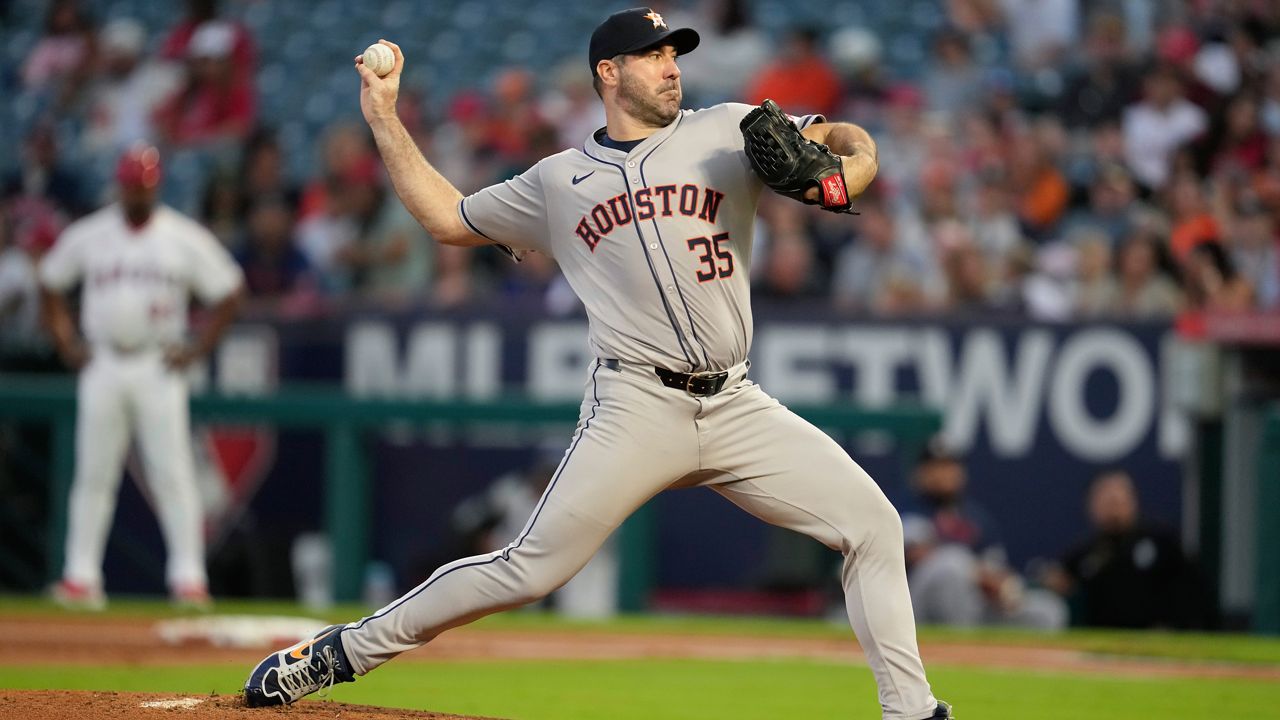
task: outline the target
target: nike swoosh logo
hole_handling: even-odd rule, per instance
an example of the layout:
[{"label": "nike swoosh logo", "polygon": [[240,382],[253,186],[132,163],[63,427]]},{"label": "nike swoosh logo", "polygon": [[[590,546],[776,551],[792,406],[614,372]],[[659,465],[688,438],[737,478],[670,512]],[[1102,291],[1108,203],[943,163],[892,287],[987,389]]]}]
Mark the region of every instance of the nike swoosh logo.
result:
[{"label": "nike swoosh logo", "polygon": [[572,179],[572,184],[576,185],[589,177],[594,174],[595,170],[582,176],[574,176]]},{"label": "nike swoosh logo", "polygon": [[304,644],[300,645],[292,650],[288,655],[298,660],[304,660],[305,656],[301,653],[325,637],[327,637],[328,633],[326,634],[312,639]]}]

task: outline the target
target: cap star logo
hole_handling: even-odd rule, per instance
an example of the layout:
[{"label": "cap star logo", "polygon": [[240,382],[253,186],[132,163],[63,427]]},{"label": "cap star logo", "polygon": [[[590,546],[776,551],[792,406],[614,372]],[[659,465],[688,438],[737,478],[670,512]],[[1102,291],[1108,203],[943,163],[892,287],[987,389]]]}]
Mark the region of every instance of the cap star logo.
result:
[{"label": "cap star logo", "polygon": [[650,10],[650,12],[642,17],[649,20],[653,23],[654,29],[662,28],[666,30],[667,26],[660,13]]}]

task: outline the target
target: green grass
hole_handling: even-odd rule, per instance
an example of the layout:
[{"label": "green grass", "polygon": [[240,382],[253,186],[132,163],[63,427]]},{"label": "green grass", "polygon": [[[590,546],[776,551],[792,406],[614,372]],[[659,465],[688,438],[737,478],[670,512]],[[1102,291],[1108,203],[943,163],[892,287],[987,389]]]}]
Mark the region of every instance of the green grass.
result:
[{"label": "green grass", "polygon": [[[1180,660],[1280,665],[1280,638],[1245,635],[1236,633],[1201,633],[1076,629],[1056,634],[1009,628],[956,629],[941,627],[923,627],[918,633],[920,643],[954,643],[999,646],[1028,646],[1070,649],[1103,655]],[[850,638],[853,632],[846,624],[804,619],[662,616],[627,616],[604,622],[569,621],[539,613],[506,613],[481,620],[475,627],[505,630],[526,629],[532,630],[599,629],[610,632],[646,634],[705,635],[746,635],[763,637]]]},{"label": "green grass", "polygon": [[[797,661],[743,662],[683,661],[391,663],[354,684],[335,687],[331,697],[337,701],[532,720],[716,720],[757,720],[838,718],[879,719],[873,680],[868,669],[844,665]],[[1273,707],[1276,688],[1272,683],[1234,680],[1144,680],[1082,677],[1033,672],[1002,672],[938,667],[930,672],[936,693],[957,705],[959,716],[966,720],[1132,720],[1138,718],[1176,718],[1183,720],[1280,717],[1268,708]],[[0,675],[0,685],[13,688],[101,689],[199,694],[236,692],[247,668],[219,665],[153,668],[104,667],[88,672],[82,667],[6,667]]]},{"label": "green grass", "polygon": [[[338,701],[530,720],[662,720],[879,718],[874,682],[867,668],[836,663],[790,659],[767,661],[705,661],[697,660],[392,662],[354,684],[335,687],[332,697]],[[1236,679],[1147,679],[1038,670],[1012,671],[938,665],[928,668],[938,696],[956,704],[962,720],[1083,720],[1276,718],[1277,682]],[[1108,654],[1190,661],[1280,665],[1280,639],[1232,635],[1082,631],[1052,635],[1010,630],[961,631],[927,627],[921,631],[921,644],[1036,645]],[[88,689],[209,694],[236,693],[249,668],[241,663],[156,667],[59,665],[0,666],[0,687]],[[483,620],[474,627],[481,631],[602,631],[614,633],[780,637],[851,638],[851,630],[837,624],[806,620],[631,616],[607,622],[573,622],[538,613],[508,613]],[[43,600],[0,596],[0,617],[55,616],[61,612]],[[171,617],[178,613],[155,601],[113,599],[109,617]],[[309,615],[288,603],[220,602],[219,613]],[[345,606],[320,614],[324,620],[350,620],[368,612],[363,607]]]}]

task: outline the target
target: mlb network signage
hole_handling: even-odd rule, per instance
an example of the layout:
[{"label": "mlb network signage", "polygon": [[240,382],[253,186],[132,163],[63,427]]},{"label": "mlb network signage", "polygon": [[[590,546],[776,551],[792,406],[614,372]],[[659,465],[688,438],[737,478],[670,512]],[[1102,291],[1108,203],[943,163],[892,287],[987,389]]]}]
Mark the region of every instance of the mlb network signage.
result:
[{"label": "mlb network signage", "polygon": [[[834,320],[814,322],[830,313],[825,308],[782,310],[757,303],[751,376],[770,392],[787,402],[853,401],[874,408],[905,401],[943,409],[945,433],[965,457],[972,495],[998,519],[1013,562],[1059,555],[1087,530],[1082,497],[1089,479],[1101,469],[1118,465],[1132,473],[1139,487],[1144,517],[1177,527],[1181,514],[1181,480],[1177,461],[1188,441],[1188,426],[1171,405],[1172,329],[1160,324],[1036,324],[1008,322]],[[509,307],[455,314],[379,314],[242,324],[222,345],[212,380],[222,391],[267,391],[276,381],[341,382],[353,394],[482,399],[520,391],[546,400],[578,400],[583,392],[591,359],[584,320],[552,318],[514,303]],[[511,470],[511,451],[528,438],[480,433],[467,444],[433,450],[430,442],[404,445],[403,428],[372,443],[378,458],[380,491],[398,499],[394,505],[418,508],[408,521],[382,516],[375,525],[391,537],[421,536],[423,507],[443,513],[432,522],[448,525],[442,497],[464,498],[487,480]],[[850,451],[901,508],[911,507],[910,489],[892,439],[872,434],[848,438]],[[678,515],[692,539],[704,536],[707,523],[727,521],[722,515],[694,515],[683,505]],[[267,497],[257,508],[264,518],[285,512]],[[277,463],[271,477],[297,473],[294,462]],[[317,457],[313,443],[288,457]],[[679,535],[681,526],[670,520],[664,532]],[[432,483],[422,484],[423,468],[431,468]],[[297,487],[295,477],[276,486]],[[736,525],[732,532],[757,532]]]},{"label": "mlb network signage", "polygon": [[[1177,458],[1186,442],[1188,429],[1163,390],[1170,353],[1168,325],[1056,325],[949,323],[894,324],[871,322],[815,323],[773,317],[758,312],[751,374],[769,393],[790,402],[853,401],[872,409],[907,401],[943,409],[946,434],[955,447],[967,451],[980,444],[998,459],[1023,458],[1049,444],[1077,460],[1101,464],[1121,461],[1151,442],[1161,459]],[[343,382],[353,394],[483,398],[520,388],[543,400],[580,398],[590,357],[585,322],[539,319],[517,323],[497,316],[429,320],[357,319],[346,325],[343,337]]]}]

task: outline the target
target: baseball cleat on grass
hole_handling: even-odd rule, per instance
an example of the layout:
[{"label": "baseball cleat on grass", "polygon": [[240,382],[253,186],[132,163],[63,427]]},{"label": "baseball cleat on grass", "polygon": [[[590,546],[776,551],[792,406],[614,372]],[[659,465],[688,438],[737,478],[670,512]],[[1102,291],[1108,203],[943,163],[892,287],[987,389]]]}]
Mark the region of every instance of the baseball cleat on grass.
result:
[{"label": "baseball cleat on grass", "polygon": [[939,701],[934,713],[928,720],[956,720],[951,707],[951,706],[946,703]]},{"label": "baseball cleat on grass", "polygon": [[314,692],[341,682],[350,682],[355,679],[341,642],[342,625],[333,625],[322,630],[310,639],[271,654],[257,665],[246,682],[244,690],[245,702],[250,707],[259,707],[290,704]]},{"label": "baseball cleat on grass", "polygon": [[213,605],[213,600],[205,584],[181,584],[170,590],[170,604],[177,609],[204,612],[212,611]]},{"label": "baseball cleat on grass", "polygon": [[51,594],[53,601],[58,605],[66,609],[84,611],[104,611],[108,603],[102,588],[64,579],[52,587]]}]

